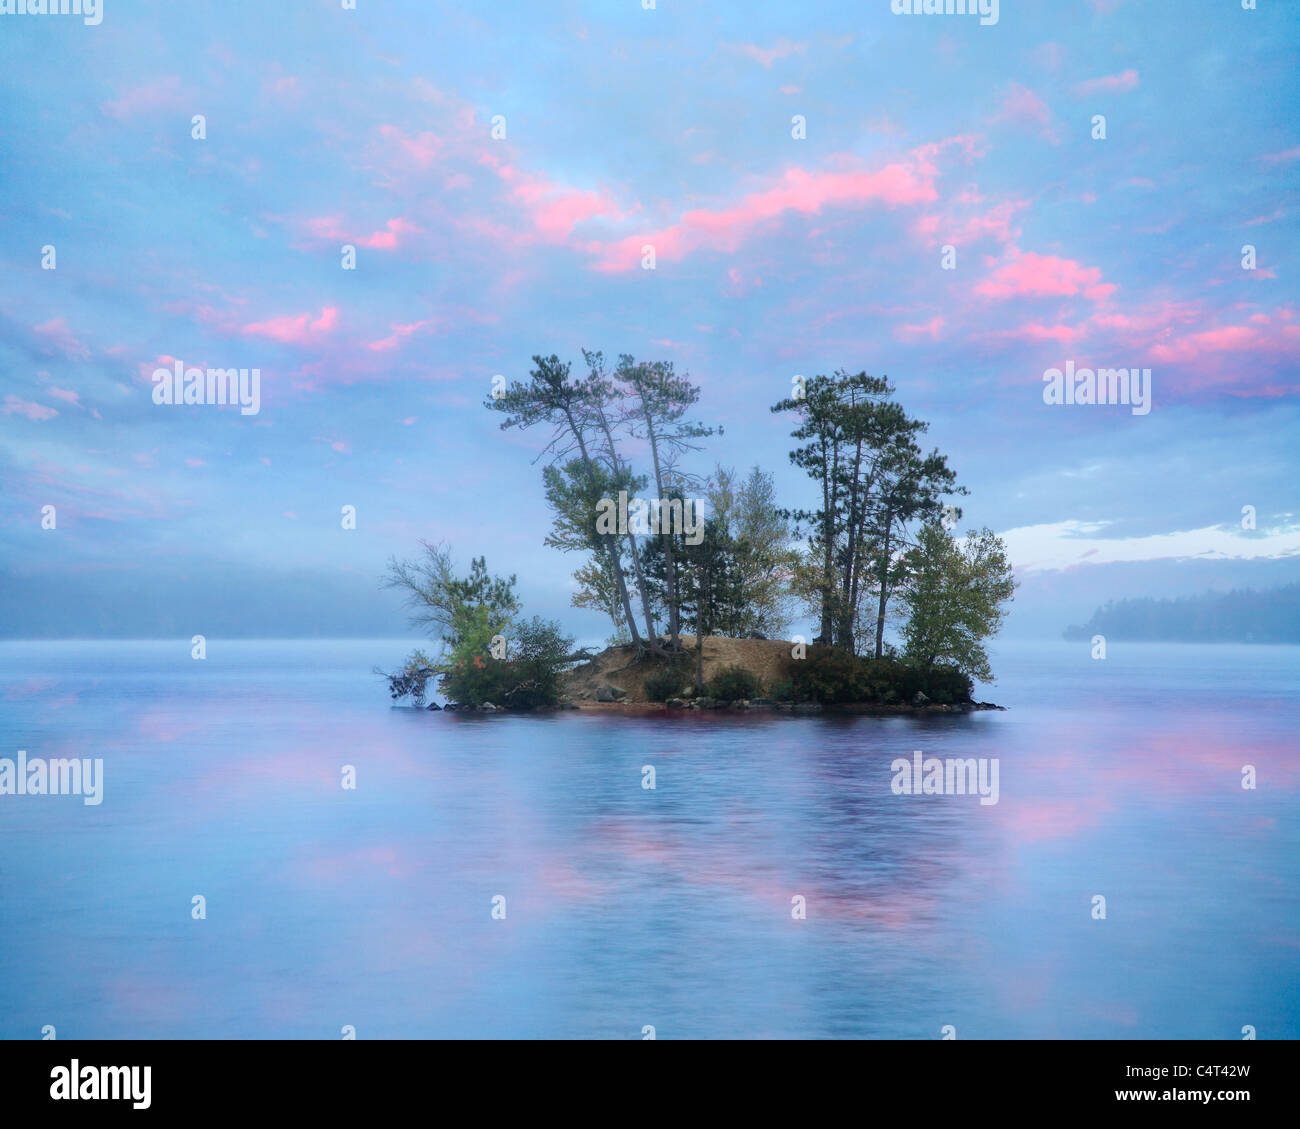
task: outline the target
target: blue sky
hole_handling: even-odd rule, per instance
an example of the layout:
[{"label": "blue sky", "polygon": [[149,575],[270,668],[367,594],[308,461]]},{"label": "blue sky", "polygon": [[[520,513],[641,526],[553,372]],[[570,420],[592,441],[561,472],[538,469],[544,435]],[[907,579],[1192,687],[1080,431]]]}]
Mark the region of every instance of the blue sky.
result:
[{"label": "blue sky", "polygon": [[[502,431],[481,404],[494,374],[524,377],[536,352],[581,362],[581,347],[672,361],[702,385],[700,417],[726,429],[695,462],[774,470],[783,502],[810,505],[813,486],[787,465],[789,422],[768,412],[796,375],[847,369],[889,376],[969,489],[963,526],[990,526],[1007,537],[1022,585],[1012,630],[1054,634],[1108,597],[1282,583],[1300,574],[1300,506],[1296,501],[1300,327],[1296,280],[1300,6],[1265,0],[1252,12],[1229,0],[1003,2],[993,27],[966,16],[894,16],[887,0],[818,4],[551,3],[480,6],[364,0],[182,5],[106,0],[98,27],[71,16],[0,15],[0,569],[8,633],[179,633],[390,633],[404,622],[377,583],[387,558],[439,539],[518,576],[527,611],[559,617],[583,638],[604,634],[599,618],[567,608],[573,559],[548,549],[535,434]],[[151,372],[174,364],[261,369],[261,410],[153,404]],[[1151,368],[1153,408],[1043,404],[1042,374],[1063,364]],[[356,270],[341,269],[342,245],[356,247]],[[342,506],[356,507],[357,529],[341,529]],[[655,270],[640,268],[643,245],[656,247]],[[1256,530],[1241,530],[1244,505],[1256,507]],[[943,246],[955,247],[956,270],[940,269]]]}]

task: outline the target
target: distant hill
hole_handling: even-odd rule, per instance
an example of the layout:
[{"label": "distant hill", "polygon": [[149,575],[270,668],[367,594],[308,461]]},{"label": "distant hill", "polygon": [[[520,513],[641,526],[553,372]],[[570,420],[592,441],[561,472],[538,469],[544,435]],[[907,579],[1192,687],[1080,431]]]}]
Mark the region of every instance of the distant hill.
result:
[{"label": "distant hill", "polygon": [[1140,598],[1112,601],[1097,610],[1085,624],[1067,627],[1063,635],[1068,640],[1088,639],[1097,634],[1125,641],[1220,643],[1300,643],[1300,583],[1264,591],[1238,590],[1171,599]]}]

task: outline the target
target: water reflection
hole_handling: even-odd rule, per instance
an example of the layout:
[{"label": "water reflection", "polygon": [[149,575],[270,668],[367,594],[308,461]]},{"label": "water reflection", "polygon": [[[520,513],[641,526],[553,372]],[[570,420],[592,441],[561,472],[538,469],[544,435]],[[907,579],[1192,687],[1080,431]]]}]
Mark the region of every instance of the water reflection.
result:
[{"label": "water reflection", "polygon": [[[0,985],[0,1035],[33,1038],[49,1022],[65,1037],[323,1037],[353,1023],[360,1036],[639,1036],[645,1023],[670,1036],[936,1037],[947,1023],[963,1037],[1234,1037],[1250,1022],[1267,1038],[1300,1035],[1294,968],[1299,944],[1295,648],[1152,648],[1127,663],[1091,664],[1063,646],[1003,651],[995,696],[1010,712],[924,718],[550,715],[546,717],[469,717],[390,708],[369,670],[403,648],[392,642],[222,644],[203,666],[167,644],[0,644],[0,755],[104,757],[105,803],[92,809],[69,797],[0,797],[4,892],[0,953],[12,974]],[[974,796],[894,796],[889,763],[918,749],[930,756],[1000,759],[1000,802],[983,807]],[[1261,787],[1241,789],[1242,765],[1256,765]],[[1107,920],[1093,920],[1090,898],[1107,897]],[[192,895],[207,898],[206,920],[191,918]],[[656,789],[641,788],[644,765],[655,766]],[[491,918],[494,896],[506,898],[505,920]],[[339,786],[349,764],[358,788]]]}]

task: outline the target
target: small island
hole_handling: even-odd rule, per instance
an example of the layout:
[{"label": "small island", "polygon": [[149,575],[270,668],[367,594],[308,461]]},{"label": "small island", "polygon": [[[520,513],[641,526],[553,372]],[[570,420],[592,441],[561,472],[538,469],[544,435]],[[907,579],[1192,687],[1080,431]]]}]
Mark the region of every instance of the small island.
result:
[{"label": "small island", "polygon": [[[439,648],[434,656],[418,649],[386,677],[392,698],[432,710],[485,713],[569,708],[615,711],[963,712],[1002,708],[973,700],[974,683],[994,680],[983,642],[998,631],[1016,586],[1004,543],[988,528],[952,533],[963,512],[950,500],[967,493],[941,453],[919,445],[929,425],[906,414],[887,379],[845,372],[792,380],[790,394],[771,407],[791,424],[789,461],[814,481],[806,508],[778,505],[773,475],[755,465],[745,478],[721,465],[706,473],[688,470],[688,462],[719,429],[689,418],[700,390],[668,362],[639,362],[624,354],[610,372],[601,353],[583,352],[587,375],[575,378],[560,358],[535,356],[529,380],[496,386],[484,406],[503,415],[501,427],[548,431],[538,455],[551,521],[540,539],[546,547],[578,556],[572,605],[605,613],[613,629],[602,651],[574,650],[574,640],[554,621],[522,617],[515,577],[492,576],[482,555],[462,575],[449,545],[424,541],[416,559],[391,561],[384,583],[404,594],[413,624],[429,632]],[[814,639],[786,633],[800,618],[818,625]],[[446,703],[426,702],[435,687]]]}]

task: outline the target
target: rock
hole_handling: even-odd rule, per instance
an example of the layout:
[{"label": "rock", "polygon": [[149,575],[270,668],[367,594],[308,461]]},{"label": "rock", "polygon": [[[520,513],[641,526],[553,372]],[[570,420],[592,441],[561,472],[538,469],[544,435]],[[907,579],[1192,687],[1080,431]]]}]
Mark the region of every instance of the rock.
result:
[{"label": "rock", "polygon": [[429,704],[426,708],[431,711],[438,711],[443,709],[435,702]]},{"label": "rock", "polygon": [[806,714],[820,713],[823,709],[822,705],[817,702],[800,702],[793,705],[793,711],[797,713]]},{"label": "rock", "polygon": [[478,708],[480,712],[502,712],[502,707],[497,706],[489,701],[479,706]]},{"label": "rock", "polygon": [[912,703],[919,706],[928,704],[931,700],[919,689],[914,696]]},{"label": "rock", "polygon": [[683,698],[677,697],[666,699],[665,705],[669,708],[683,708],[688,704]]},{"label": "rock", "polygon": [[773,699],[765,697],[758,697],[748,700],[748,705],[752,708],[758,706],[770,706],[774,704]]},{"label": "rock", "polygon": [[599,702],[615,702],[620,700],[626,696],[626,691],[608,684],[605,684],[598,687],[596,691],[596,700]]}]

